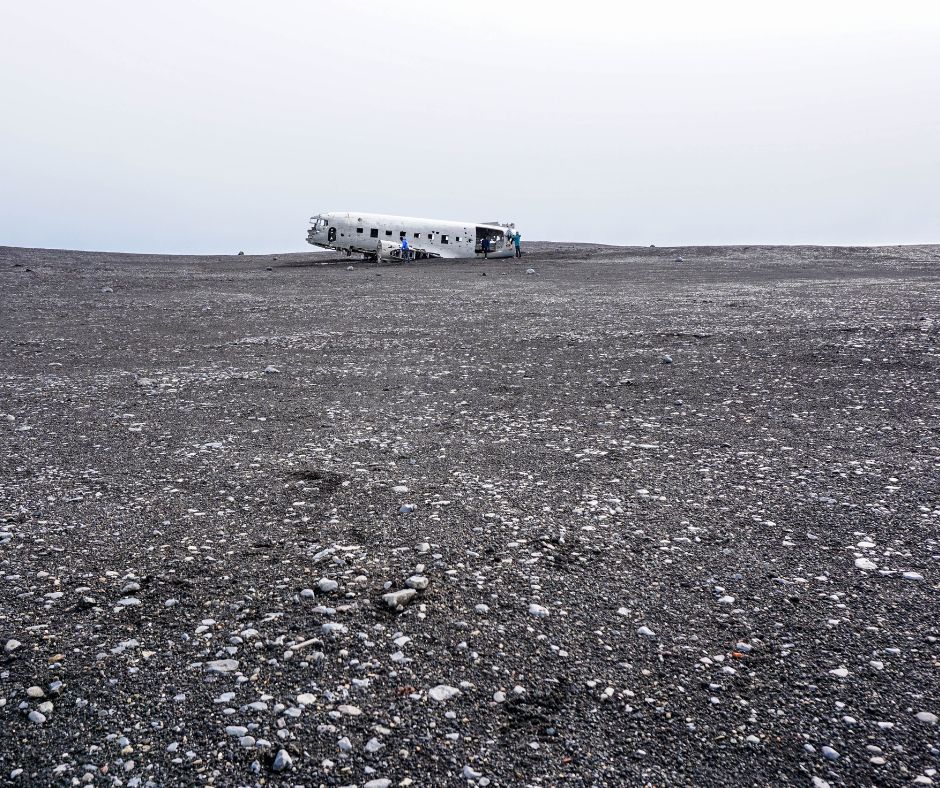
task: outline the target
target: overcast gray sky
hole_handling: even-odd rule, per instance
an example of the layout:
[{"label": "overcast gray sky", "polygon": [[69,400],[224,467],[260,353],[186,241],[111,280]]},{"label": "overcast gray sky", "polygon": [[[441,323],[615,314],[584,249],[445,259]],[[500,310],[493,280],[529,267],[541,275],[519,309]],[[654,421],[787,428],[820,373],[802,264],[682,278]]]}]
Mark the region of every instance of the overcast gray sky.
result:
[{"label": "overcast gray sky", "polygon": [[304,250],[307,219],[321,210],[353,210],[472,220],[516,220],[525,238],[667,245],[725,243],[940,243],[940,3],[917,0],[745,2],[611,2],[415,1],[301,2],[68,0],[0,0],[0,244],[130,251],[211,252]]}]

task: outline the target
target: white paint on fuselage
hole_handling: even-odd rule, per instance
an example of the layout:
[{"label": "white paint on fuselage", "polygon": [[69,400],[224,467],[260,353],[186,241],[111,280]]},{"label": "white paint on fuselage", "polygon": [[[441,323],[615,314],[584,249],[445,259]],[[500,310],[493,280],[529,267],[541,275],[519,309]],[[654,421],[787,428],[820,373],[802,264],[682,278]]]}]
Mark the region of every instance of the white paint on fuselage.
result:
[{"label": "white paint on fuselage", "polygon": [[484,234],[491,238],[490,257],[510,257],[515,255],[510,235],[515,226],[491,223],[461,222],[365,213],[329,212],[312,217],[307,239],[312,245],[349,253],[361,253],[369,256],[386,257],[386,249],[399,247],[404,232],[410,249],[414,252],[431,257],[448,258],[471,258],[484,256],[479,242]]}]

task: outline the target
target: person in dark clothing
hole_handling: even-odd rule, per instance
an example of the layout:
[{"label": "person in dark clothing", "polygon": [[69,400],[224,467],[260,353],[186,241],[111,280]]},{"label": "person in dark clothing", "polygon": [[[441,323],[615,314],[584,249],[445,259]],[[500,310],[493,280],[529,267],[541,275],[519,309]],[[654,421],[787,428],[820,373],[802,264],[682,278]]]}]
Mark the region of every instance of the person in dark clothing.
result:
[{"label": "person in dark clothing", "polygon": [[514,246],[515,250],[515,257],[519,259],[522,255],[521,248],[521,235],[517,230],[512,236],[512,242]]},{"label": "person in dark clothing", "polygon": [[484,259],[488,259],[488,254],[490,250],[490,241],[489,236],[485,236],[481,243],[482,250],[484,255]]}]

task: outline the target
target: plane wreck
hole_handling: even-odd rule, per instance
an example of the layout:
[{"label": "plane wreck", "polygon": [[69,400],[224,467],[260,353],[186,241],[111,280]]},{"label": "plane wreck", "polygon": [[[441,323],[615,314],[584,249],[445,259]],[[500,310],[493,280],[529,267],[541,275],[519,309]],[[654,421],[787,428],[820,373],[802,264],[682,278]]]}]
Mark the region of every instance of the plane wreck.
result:
[{"label": "plane wreck", "polygon": [[315,246],[345,252],[347,256],[356,253],[373,260],[391,260],[445,258],[452,259],[486,257],[514,257],[513,236],[516,232],[515,223],[489,222],[464,222],[366,213],[328,212],[311,217],[306,241]]}]

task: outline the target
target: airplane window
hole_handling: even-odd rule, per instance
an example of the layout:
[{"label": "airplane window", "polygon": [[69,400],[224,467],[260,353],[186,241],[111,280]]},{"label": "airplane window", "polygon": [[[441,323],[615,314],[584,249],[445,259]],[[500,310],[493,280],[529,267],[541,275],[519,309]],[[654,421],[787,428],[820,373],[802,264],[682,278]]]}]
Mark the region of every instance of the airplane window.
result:
[{"label": "airplane window", "polygon": [[459,243],[460,242],[460,238],[458,235],[455,239],[455,241]]},{"label": "airplane window", "polygon": [[392,235],[392,231],[390,230],[386,230],[385,233],[386,236],[390,236]]},{"label": "airplane window", "polygon": [[440,240],[442,244],[446,244],[449,243],[448,238],[449,237],[445,234],[446,235],[441,235],[441,239]]},{"label": "airplane window", "polygon": [[419,239],[420,235],[420,233],[416,233],[418,232],[414,233],[414,237],[415,239]]},{"label": "airplane window", "polygon": [[370,231],[370,237],[375,238],[379,237],[378,236],[378,229],[376,228],[371,228]]},{"label": "airplane window", "polygon": [[400,238],[404,238],[405,237],[407,233],[404,231],[400,231],[399,236]]},{"label": "airplane window", "polygon": [[427,238],[429,239],[427,240],[432,240],[433,235],[431,234],[433,233],[428,233]]},{"label": "airplane window", "polygon": [[363,232],[363,228],[357,226],[356,231],[358,234],[362,234]]}]

